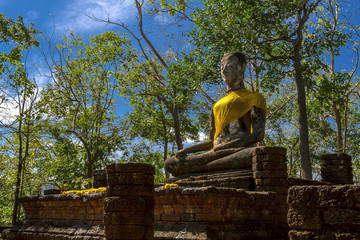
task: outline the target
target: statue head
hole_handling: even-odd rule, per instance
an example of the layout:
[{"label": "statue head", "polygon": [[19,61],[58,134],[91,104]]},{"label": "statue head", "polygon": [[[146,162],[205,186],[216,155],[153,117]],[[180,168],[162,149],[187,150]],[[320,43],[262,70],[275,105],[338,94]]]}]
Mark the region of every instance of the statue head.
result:
[{"label": "statue head", "polygon": [[246,57],[243,53],[237,52],[231,52],[226,54],[225,54],[221,61],[221,75],[223,80],[230,88],[235,87],[239,87],[239,86],[243,87],[243,81],[246,68]]}]

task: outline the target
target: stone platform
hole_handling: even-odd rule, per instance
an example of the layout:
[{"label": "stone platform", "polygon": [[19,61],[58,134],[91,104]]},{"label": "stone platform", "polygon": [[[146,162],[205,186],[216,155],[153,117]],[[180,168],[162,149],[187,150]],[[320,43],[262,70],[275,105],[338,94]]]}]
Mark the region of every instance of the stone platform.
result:
[{"label": "stone platform", "polygon": [[166,183],[173,183],[177,184],[182,187],[205,187],[209,186],[218,187],[222,187],[239,189],[250,190],[254,190],[254,180],[252,171],[250,169],[248,170],[229,171],[225,171],[210,173],[194,174],[184,175],[180,177],[176,177],[168,179]]},{"label": "stone platform", "polygon": [[160,188],[155,189],[155,207],[154,211],[155,219],[155,239],[161,240],[180,239],[194,240],[217,239],[245,239],[249,240],[254,239],[287,239],[287,216],[286,218],[287,207],[281,196],[274,192],[262,192],[246,191],[241,189],[214,187],[187,188],[179,187],[164,190]]},{"label": "stone platform", "polygon": [[61,194],[42,196],[24,197],[20,200],[25,212],[25,220],[12,227],[8,232],[7,239],[20,240],[38,240],[47,239],[62,240],[73,239],[81,236],[81,240],[100,239],[104,239],[103,209],[105,193],[92,193],[94,194],[82,195],[68,194],[70,195]]}]

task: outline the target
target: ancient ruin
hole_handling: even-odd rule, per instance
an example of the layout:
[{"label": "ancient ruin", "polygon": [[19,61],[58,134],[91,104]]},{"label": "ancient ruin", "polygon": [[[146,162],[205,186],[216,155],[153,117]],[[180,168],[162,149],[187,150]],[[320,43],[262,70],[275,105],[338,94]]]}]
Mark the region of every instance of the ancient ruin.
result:
[{"label": "ancient ruin", "polygon": [[[229,97],[219,101],[224,109],[233,108],[244,113],[225,116],[217,112],[217,103],[212,111],[210,141],[179,150],[176,156],[168,159],[164,166],[174,176],[166,181],[173,187],[163,189],[162,185],[154,186],[154,166],[138,163],[120,163],[108,165],[105,170],[96,171],[94,175],[94,187],[106,187],[106,193],[95,193],[79,195],[68,195],[58,194],[22,198],[21,203],[25,212],[25,220],[6,232],[6,239],[18,240],[43,239],[68,240],[109,239],[208,240],[256,240],[261,240],[360,239],[360,187],[353,185],[352,176],[351,157],[345,154],[328,154],[321,156],[321,169],[322,181],[318,181],[288,178],[287,167],[286,149],[281,147],[255,146],[264,137],[266,105],[261,95],[244,90],[243,81],[246,59],[241,53],[230,53],[222,60],[222,77],[229,87]],[[226,119],[225,123],[219,123],[219,119]],[[240,101],[246,108],[239,107]]]},{"label": "ancient ruin", "polygon": [[[7,239],[210,239],[360,239],[360,187],[349,184],[344,184],[288,178],[286,168],[286,153],[285,148],[259,147],[252,150],[252,170],[237,174],[231,173],[201,175],[175,180],[179,187],[164,189],[160,186],[154,186],[153,179],[154,167],[144,164],[112,164],[106,168],[106,174],[97,179],[107,179],[107,193],[96,193],[85,195],[66,195],[60,194],[22,198],[21,202],[26,214],[25,220],[7,232]],[[327,166],[333,164],[330,169],[335,169],[339,162],[350,159],[346,154],[328,154],[325,158],[337,159],[337,162],[332,160]]]}]

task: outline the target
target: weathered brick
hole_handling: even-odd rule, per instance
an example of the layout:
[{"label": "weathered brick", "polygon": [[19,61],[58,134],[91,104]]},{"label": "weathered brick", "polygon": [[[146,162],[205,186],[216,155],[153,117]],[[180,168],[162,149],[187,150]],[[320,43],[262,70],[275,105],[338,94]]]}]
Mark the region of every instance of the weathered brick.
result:
[{"label": "weathered brick", "polygon": [[287,178],[287,172],[285,171],[270,171],[264,170],[266,171],[259,171],[253,172],[253,176],[255,179],[260,178]]},{"label": "weathered brick", "polygon": [[146,204],[144,198],[135,196],[125,196],[121,197],[110,197],[105,199],[104,204],[104,209],[106,212],[121,211],[129,211],[127,212],[136,211],[141,211],[145,210],[146,206]]},{"label": "weathered brick", "polygon": [[311,229],[312,230],[319,230],[322,228],[323,224],[321,217],[320,210],[311,208],[295,209],[290,208],[289,211],[288,215],[288,219],[289,227],[294,228],[301,230]]},{"label": "weathered brick", "polygon": [[271,155],[280,155],[285,156],[286,154],[286,148],[280,147],[257,147],[253,149],[253,154],[256,155],[262,155],[266,154]]},{"label": "weathered brick", "polygon": [[149,185],[153,186],[154,182],[154,176],[152,175],[135,172],[136,173],[128,172],[122,173],[118,173],[114,172],[116,173],[109,173],[107,176],[107,181],[109,186],[122,185],[131,185],[129,184],[138,185]]},{"label": "weathered brick", "polygon": [[196,213],[195,215],[195,219],[196,221],[205,222],[213,222],[220,221],[222,219],[222,215],[221,214],[211,213]]},{"label": "weathered brick", "polygon": [[110,197],[113,196],[127,196],[131,195],[136,196],[153,196],[154,194],[154,188],[153,184],[145,185],[146,184],[139,185],[135,185],[132,184],[128,185],[122,185],[108,186],[107,190],[106,195]]},{"label": "weathered brick", "polygon": [[163,221],[178,222],[180,221],[180,214],[167,214],[163,213],[162,215],[161,213],[161,220]]},{"label": "weathered brick", "polygon": [[145,212],[113,212],[111,215],[111,224],[116,225],[152,225],[154,220],[154,216],[153,214],[149,214]]}]

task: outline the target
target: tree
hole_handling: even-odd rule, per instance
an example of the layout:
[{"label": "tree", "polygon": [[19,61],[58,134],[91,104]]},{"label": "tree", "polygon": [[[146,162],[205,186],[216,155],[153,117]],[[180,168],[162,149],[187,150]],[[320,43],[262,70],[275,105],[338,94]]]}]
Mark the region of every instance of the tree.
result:
[{"label": "tree", "polygon": [[308,179],[312,179],[306,106],[306,94],[305,87],[312,71],[304,68],[302,61],[317,57],[307,55],[304,51],[304,33],[307,29],[306,22],[319,4],[320,0],[312,1],[307,0],[287,1],[220,1],[206,0],[203,9],[199,9],[193,14],[196,26],[192,34],[193,44],[197,46],[195,54],[201,59],[198,63],[204,66],[215,68],[220,60],[220,54],[233,50],[239,50],[244,52],[253,60],[265,62],[262,66],[258,64],[253,64],[257,73],[262,70],[267,72],[263,77],[262,84],[265,88],[276,89],[282,78],[293,78],[297,88],[297,99],[298,107],[302,176]]},{"label": "tree", "polygon": [[[7,103],[13,106],[17,106],[19,111],[18,115],[15,120],[6,121],[2,118],[0,124],[4,138],[5,133],[14,132],[18,139],[16,152],[18,161],[14,197],[14,203],[12,217],[12,224],[16,224],[18,218],[19,204],[18,200],[20,195],[21,189],[23,171],[25,162],[28,155],[30,136],[29,116],[31,118],[32,99],[28,98],[34,94],[34,88],[32,82],[28,79],[24,65],[22,52],[34,46],[40,45],[34,36],[39,32],[33,28],[33,24],[27,27],[20,16],[15,20],[5,17],[4,14],[0,14],[0,43],[5,44],[12,44],[10,52],[0,52],[0,67],[1,83],[0,108],[7,110]],[[29,99],[31,103],[30,109],[26,105]]]},{"label": "tree", "polygon": [[164,160],[167,158],[171,145],[175,145],[178,150],[182,149],[186,138],[196,138],[200,128],[194,116],[202,102],[198,99],[199,93],[206,95],[205,91],[198,87],[199,83],[189,82],[183,70],[178,63],[183,58],[183,54],[170,47],[164,51],[160,51],[146,32],[146,19],[152,16],[157,11],[153,9],[147,9],[143,1],[135,1],[135,4],[138,14],[138,33],[120,21],[115,22],[110,19],[98,19],[92,16],[94,20],[117,25],[131,35],[134,45],[139,45],[139,56],[134,66],[128,73],[121,96],[126,97],[129,101],[132,111],[129,115],[132,135],[149,141],[153,143],[161,144],[164,152],[163,156]]},{"label": "tree", "polygon": [[[359,42],[354,39],[352,32],[356,31],[356,27],[352,26],[346,22],[346,18],[342,16],[342,12],[340,8],[343,1],[331,0],[327,0],[320,8],[318,15],[318,21],[311,24],[317,29],[312,35],[313,43],[310,47],[321,48],[325,50],[323,59],[317,64],[324,65],[323,70],[317,78],[316,84],[313,84],[313,91],[322,109],[326,109],[330,117],[334,119],[336,124],[336,152],[346,152],[347,146],[347,127],[349,104],[352,96],[358,91],[359,87],[355,80],[358,78],[355,74],[358,68],[359,60]],[[346,45],[353,52],[352,55],[355,56],[352,68],[343,69],[337,60],[342,50],[348,52]]]},{"label": "tree", "polygon": [[[135,56],[129,40],[126,36],[121,36],[113,32],[105,32],[90,38],[90,43],[86,44],[81,38],[71,33],[69,37],[65,37],[62,43],[57,45],[58,59],[54,58],[48,63],[54,84],[47,87],[42,93],[42,100],[43,112],[46,112],[53,139],[59,149],[68,151],[56,153],[60,159],[70,157],[75,155],[83,161],[84,172],[83,177],[92,178],[93,170],[110,162],[109,156],[121,147],[121,141],[125,137],[121,135],[121,127],[118,121],[119,117],[115,116],[115,95],[125,72],[130,66]],[[80,145],[81,149],[77,153],[71,150]]]}]

